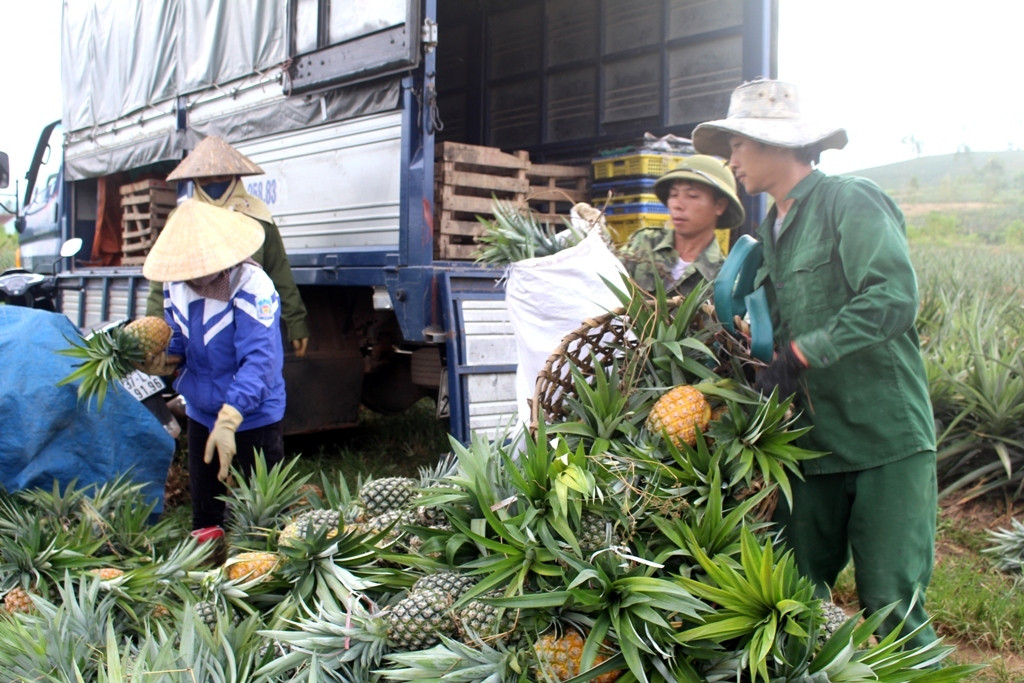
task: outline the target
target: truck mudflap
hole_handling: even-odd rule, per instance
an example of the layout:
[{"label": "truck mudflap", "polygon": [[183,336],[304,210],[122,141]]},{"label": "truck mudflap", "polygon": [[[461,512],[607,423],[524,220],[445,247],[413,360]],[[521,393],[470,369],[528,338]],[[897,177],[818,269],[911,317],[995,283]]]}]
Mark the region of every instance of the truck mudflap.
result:
[{"label": "truck mudflap", "polygon": [[505,303],[504,291],[499,282],[500,274],[492,271],[449,271],[441,274],[441,293],[447,339],[448,403],[452,436],[467,444],[473,432],[499,440],[519,428],[515,386],[516,364],[516,346]]}]

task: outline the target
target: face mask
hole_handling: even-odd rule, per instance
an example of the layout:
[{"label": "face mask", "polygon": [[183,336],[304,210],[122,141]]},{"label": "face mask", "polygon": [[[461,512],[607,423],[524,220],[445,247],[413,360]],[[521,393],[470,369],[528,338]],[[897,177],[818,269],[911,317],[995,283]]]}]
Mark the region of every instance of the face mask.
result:
[{"label": "face mask", "polygon": [[226,180],[226,181],[202,183],[200,185],[204,192],[212,198],[215,199],[220,199],[232,182],[232,180]]},{"label": "face mask", "polygon": [[208,285],[214,281],[220,274],[219,272],[213,274],[192,279],[188,281],[188,284],[198,287],[202,287]]}]

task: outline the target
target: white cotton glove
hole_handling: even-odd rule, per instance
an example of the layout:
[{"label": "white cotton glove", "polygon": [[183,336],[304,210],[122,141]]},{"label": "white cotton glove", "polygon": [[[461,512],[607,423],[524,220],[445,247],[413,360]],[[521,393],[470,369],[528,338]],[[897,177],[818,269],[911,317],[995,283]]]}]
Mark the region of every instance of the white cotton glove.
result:
[{"label": "white cotton glove", "polygon": [[204,461],[207,465],[212,463],[214,452],[217,452],[220,466],[217,479],[224,483],[229,476],[232,460],[237,451],[236,445],[235,434],[243,419],[241,413],[229,404],[223,404],[207,440],[205,450]]}]

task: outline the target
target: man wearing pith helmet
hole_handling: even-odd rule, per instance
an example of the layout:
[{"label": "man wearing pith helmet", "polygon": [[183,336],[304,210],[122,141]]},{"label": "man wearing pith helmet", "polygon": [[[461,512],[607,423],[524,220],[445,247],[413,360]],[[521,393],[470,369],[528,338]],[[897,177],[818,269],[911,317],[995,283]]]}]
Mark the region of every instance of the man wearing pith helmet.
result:
[{"label": "man wearing pith helmet", "polygon": [[665,225],[640,229],[633,233],[618,255],[630,276],[645,290],[654,291],[659,278],[670,296],[687,294],[704,280],[713,281],[725,259],[716,238],[716,228],[734,228],[744,221],[744,210],[737,196],[735,179],[722,160],[704,155],[694,155],[687,158],[657,180],[654,189],[659,199],[669,210],[670,217]]},{"label": "man wearing pith helmet", "polygon": [[[201,141],[195,148],[167,177],[168,181],[192,180],[194,184],[194,198],[207,204],[240,212],[256,220],[263,228],[266,234],[264,244],[252,257],[270,277],[281,299],[282,315],[288,338],[297,357],[302,357],[306,353],[309,335],[306,310],[293,277],[279,230],[267,205],[246,191],[241,177],[264,174],[261,168],[218,136],[209,136]],[[164,291],[162,283],[156,282],[151,284],[147,305],[147,315],[163,316]]]},{"label": "man wearing pith helmet", "polygon": [[891,632],[906,618],[904,633],[920,628],[910,645],[921,646],[936,640],[923,601],[933,568],[937,506],[935,435],[928,385],[915,327],[919,293],[907,246],[903,215],[892,199],[868,179],[826,175],[815,168],[822,150],[844,148],[848,139],[844,128],[820,124],[801,114],[796,87],[776,80],[758,80],[740,85],[732,95],[727,118],[702,124],[693,131],[693,142],[698,151],[724,156],[749,194],[767,192],[775,202],[756,232],[763,245],[764,262],[754,284],[765,287],[774,324],[775,358],[755,382],[764,394],[794,395],[801,425],[813,427],[798,443],[827,455],[803,462],[804,480],[792,479],[792,507],[781,500],[775,519],[803,574],[814,582],[818,597],[827,598],[839,573],[852,557],[859,601],[869,614],[898,602],[880,631]]}]

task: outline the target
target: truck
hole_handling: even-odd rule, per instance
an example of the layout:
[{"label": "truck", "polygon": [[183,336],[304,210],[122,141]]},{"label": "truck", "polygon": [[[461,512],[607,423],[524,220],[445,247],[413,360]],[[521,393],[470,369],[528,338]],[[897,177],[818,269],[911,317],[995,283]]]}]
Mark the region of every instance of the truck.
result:
[{"label": "truck", "polygon": [[[475,161],[518,159],[532,171],[575,167],[588,176],[597,154],[634,146],[644,135],[688,137],[696,123],[725,116],[732,88],[746,80],[776,76],[777,0],[162,0],[84,0],[64,5],[62,21],[62,117],[43,129],[27,179],[24,213],[17,218],[22,264],[29,268],[51,268],[61,242],[75,236],[84,240],[83,256],[63,265],[58,275],[60,309],[80,327],[143,314],[149,284],[131,259],[103,261],[99,231],[123,190],[164,178],[202,137],[218,134],[259,165],[266,174],[246,178],[247,189],[271,208],[281,232],[294,276],[309,312],[310,348],[305,359],[286,355],[287,435],[357,424],[360,406],[395,413],[430,395],[454,437],[465,442],[473,431],[496,435],[515,419],[515,357],[498,269],[472,259],[472,243],[443,231],[445,148],[484,151]],[[185,182],[174,190],[180,199],[191,191]]]}]

